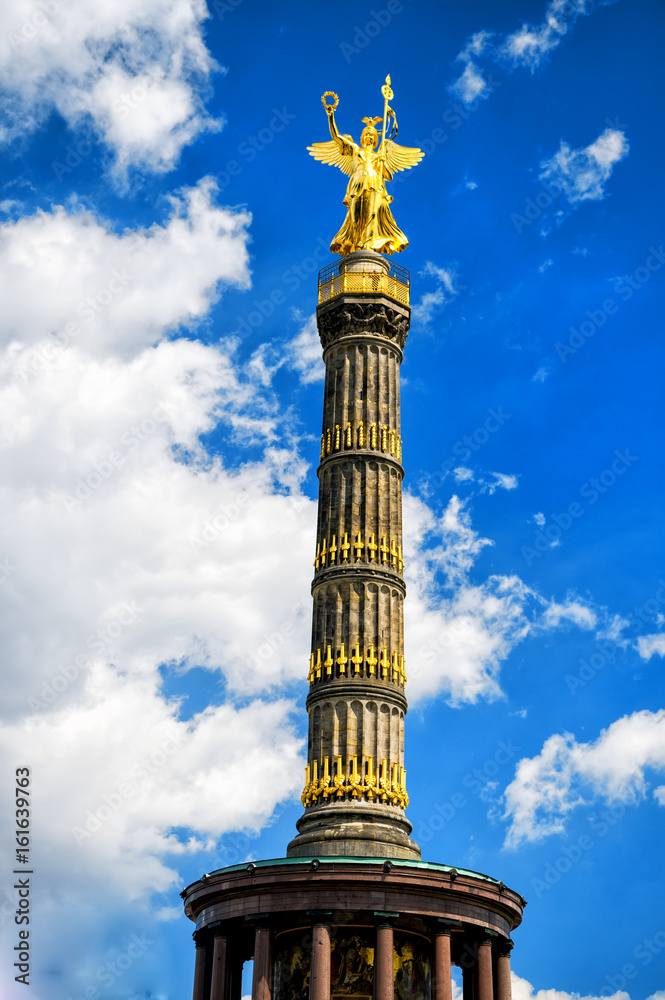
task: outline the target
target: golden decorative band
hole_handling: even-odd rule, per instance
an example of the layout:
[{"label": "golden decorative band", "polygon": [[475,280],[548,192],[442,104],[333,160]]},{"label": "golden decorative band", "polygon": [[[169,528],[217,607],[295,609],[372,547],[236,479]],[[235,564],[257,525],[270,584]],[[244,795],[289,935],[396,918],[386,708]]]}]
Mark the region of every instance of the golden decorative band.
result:
[{"label": "golden decorative band", "polygon": [[372,422],[366,428],[362,420],[356,428],[351,422],[347,422],[346,426],[338,424],[333,428],[326,429],[321,438],[320,461],[333,452],[355,447],[381,451],[389,454],[402,462],[402,440],[395,430],[385,425],[379,427],[376,422]]},{"label": "golden decorative band", "polygon": [[[321,304],[346,293],[351,294],[385,294],[403,305],[408,306],[410,295],[409,285],[393,276],[373,270],[354,271],[354,270],[335,275],[319,285],[318,292],[318,302]],[[392,196],[384,195],[389,204],[392,200]]]},{"label": "golden decorative band", "polygon": [[381,545],[377,544],[375,534],[371,533],[364,541],[361,532],[357,532],[353,543],[349,542],[347,531],[339,545],[335,534],[329,543],[325,537],[322,542],[317,543],[316,555],[313,564],[315,571],[328,566],[339,565],[354,561],[349,554],[352,549],[355,555],[355,562],[363,561],[380,563],[384,565],[388,565],[402,573],[406,565],[402,553],[402,546],[395,538],[391,539],[389,545],[387,536],[381,536]]},{"label": "golden decorative band", "polygon": [[[342,642],[339,651],[335,649],[336,656],[333,656],[332,645],[325,646],[326,658],[322,659],[324,649],[318,648],[310,655],[308,680],[311,685],[325,677],[365,676],[383,679],[404,686],[407,680],[405,668],[405,656],[394,650],[390,655],[386,646],[382,647],[378,656],[379,648],[370,643],[367,654],[357,642],[347,647]],[[353,654],[349,657],[347,651],[353,649]]]},{"label": "golden decorative band", "polygon": [[326,756],[323,760],[319,778],[319,760],[306,764],[306,782],[300,799],[305,807],[317,803],[321,798],[324,802],[333,798],[342,799],[348,796],[352,799],[359,799],[364,795],[369,802],[374,800],[398,806],[405,810],[410,800],[405,788],[406,769],[395,762],[391,766],[386,759],[382,759],[379,774],[374,773],[373,757],[367,757],[364,767],[358,768],[358,757],[354,754],[350,759],[348,774],[344,769],[341,756],[337,756],[335,774],[330,774],[330,758]]}]

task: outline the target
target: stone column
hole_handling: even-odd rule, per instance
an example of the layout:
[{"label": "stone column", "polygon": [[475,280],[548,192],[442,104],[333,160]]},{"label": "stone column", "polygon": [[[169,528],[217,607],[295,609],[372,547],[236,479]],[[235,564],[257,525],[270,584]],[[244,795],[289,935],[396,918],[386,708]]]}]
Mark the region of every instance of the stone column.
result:
[{"label": "stone column", "polygon": [[207,952],[206,944],[202,936],[195,936],[196,947],[194,980],[192,1000],[205,1000],[204,990],[205,984],[205,971]]},{"label": "stone column", "polygon": [[492,954],[492,948],[490,939],[484,938],[478,943],[477,976],[477,1000],[493,1000]]},{"label": "stone column", "polygon": [[216,935],[214,939],[212,965],[212,974],[211,983],[210,1000],[228,1000],[228,993],[227,984],[228,980],[227,959],[227,939],[225,935]]},{"label": "stone column", "polygon": [[252,1000],[272,1000],[272,941],[273,933],[271,929],[257,926],[255,933],[254,960],[252,990]]},{"label": "stone column", "polygon": [[382,924],[376,927],[376,939],[374,973],[374,1000],[393,1000],[394,994],[393,938],[393,927],[389,924]]},{"label": "stone column", "polygon": [[513,946],[513,942],[509,939],[500,945],[498,952],[497,965],[496,1000],[512,1000],[511,987],[510,960],[510,952]]},{"label": "stone column", "polygon": [[313,926],[310,975],[310,1000],[330,1000],[331,978],[331,950],[330,929],[329,925],[318,923]]},{"label": "stone column", "polygon": [[434,940],[433,983],[432,1000],[452,1000],[451,957],[451,932],[447,930],[435,932]]}]

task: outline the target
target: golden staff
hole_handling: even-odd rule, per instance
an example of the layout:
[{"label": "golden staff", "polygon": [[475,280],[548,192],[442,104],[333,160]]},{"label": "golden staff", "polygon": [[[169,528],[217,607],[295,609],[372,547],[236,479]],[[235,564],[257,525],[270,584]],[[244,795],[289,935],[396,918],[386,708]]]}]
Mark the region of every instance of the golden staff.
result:
[{"label": "golden staff", "polygon": [[394,95],[390,85],[391,81],[390,75],[387,75],[385,85],[381,87],[381,92],[384,97],[384,105],[383,130],[381,148],[381,159],[385,163],[387,119],[389,108],[389,101],[393,99]]}]

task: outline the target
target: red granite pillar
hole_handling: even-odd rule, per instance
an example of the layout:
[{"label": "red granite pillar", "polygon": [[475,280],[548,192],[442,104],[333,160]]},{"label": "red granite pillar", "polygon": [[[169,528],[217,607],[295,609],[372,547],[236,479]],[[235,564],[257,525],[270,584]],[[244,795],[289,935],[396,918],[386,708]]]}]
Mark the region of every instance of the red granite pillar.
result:
[{"label": "red granite pillar", "polygon": [[497,969],[496,1000],[512,1000],[511,987],[510,958],[510,952],[513,946],[513,942],[509,940],[502,943],[499,949],[497,960]]},{"label": "red granite pillar", "polygon": [[216,935],[214,939],[212,963],[212,974],[211,983],[210,1000],[228,1000],[228,992],[227,985],[228,981],[227,958],[227,938],[223,935]]},{"label": "red granite pillar", "polygon": [[479,942],[478,948],[477,969],[477,1000],[493,1000],[492,954],[492,947],[489,939],[484,939]]},{"label": "red granite pillar", "polygon": [[376,939],[374,973],[374,1000],[393,1000],[394,994],[393,938],[393,929],[392,925],[383,924],[376,927]]},{"label": "red granite pillar", "polygon": [[205,941],[201,937],[195,938],[196,945],[194,981],[192,1000],[205,1000],[204,994],[205,980],[205,971],[207,952]]},{"label": "red granite pillar", "polygon": [[434,942],[433,981],[432,1000],[452,1000],[451,955],[451,934],[449,930],[435,932]]},{"label": "red granite pillar", "polygon": [[252,1000],[272,1000],[272,943],[273,931],[268,928],[257,927],[255,933],[254,959],[252,989]]},{"label": "red granite pillar", "polygon": [[313,928],[310,975],[310,1000],[330,1000],[331,956],[330,927],[326,924],[315,924]]}]

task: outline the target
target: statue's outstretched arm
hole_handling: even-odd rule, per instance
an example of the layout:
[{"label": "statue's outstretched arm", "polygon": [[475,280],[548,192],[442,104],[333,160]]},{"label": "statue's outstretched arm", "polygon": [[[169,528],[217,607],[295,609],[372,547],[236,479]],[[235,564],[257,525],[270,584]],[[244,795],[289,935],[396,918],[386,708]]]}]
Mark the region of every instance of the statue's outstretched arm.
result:
[{"label": "statue's outstretched arm", "polygon": [[330,132],[333,140],[341,146],[345,144],[338,132],[334,117],[334,109],[332,105],[325,105],[328,117]]}]

